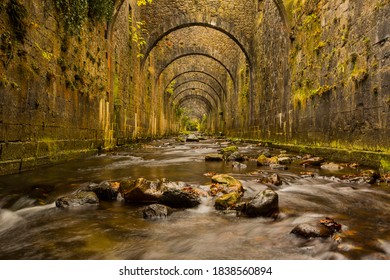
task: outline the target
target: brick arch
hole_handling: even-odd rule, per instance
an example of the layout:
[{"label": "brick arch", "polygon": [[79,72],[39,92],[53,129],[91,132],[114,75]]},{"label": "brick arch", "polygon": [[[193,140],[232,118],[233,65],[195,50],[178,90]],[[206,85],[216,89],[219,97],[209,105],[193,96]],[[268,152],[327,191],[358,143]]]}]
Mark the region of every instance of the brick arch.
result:
[{"label": "brick arch", "polygon": [[224,23],[220,20],[217,24],[214,18],[205,19],[205,22],[200,22],[196,20],[192,21],[185,17],[181,20],[184,22],[177,22],[177,20],[161,25],[161,30],[155,32],[150,35],[149,39],[149,43],[143,58],[140,64],[144,65],[151,52],[162,39],[171,33],[175,31],[193,26],[198,26],[207,27],[218,31],[223,33],[235,42],[237,46],[241,49],[245,56],[251,69],[252,65],[248,50],[249,48],[249,41],[245,47],[241,42],[241,41],[236,38],[231,31],[233,27],[230,23]]},{"label": "brick arch", "polygon": [[166,68],[179,59],[191,56],[201,56],[206,57],[220,64],[225,70],[233,82],[234,86],[236,85],[236,82],[231,71],[219,60],[211,55],[203,53],[187,53],[189,54],[184,54],[176,57],[164,65],[156,76],[156,79],[157,81]]},{"label": "brick arch", "polygon": [[208,99],[209,98],[211,99],[213,104],[211,105],[214,105],[213,108],[219,108],[218,103],[218,102],[212,94],[205,90],[201,88],[195,88],[190,88],[184,89],[173,96],[171,100],[171,104],[170,105],[174,104],[177,99],[179,100],[183,97],[187,95],[191,95],[187,93],[189,92],[193,94],[192,95],[200,95]]},{"label": "brick arch", "polygon": [[[184,87],[184,89],[188,89],[196,87],[199,89],[201,89],[208,92],[210,89],[212,94],[218,97],[219,102],[221,102],[221,97],[217,90],[207,83],[203,81],[197,80],[189,80],[180,84],[175,87],[174,92],[182,91]],[[172,97],[173,97],[176,95],[174,94]]]},{"label": "brick arch", "polygon": [[178,108],[179,106],[180,108],[183,103],[184,102],[191,99],[195,99],[200,101],[207,106],[207,107],[210,114],[213,110],[213,107],[210,101],[206,98],[202,96],[194,94],[189,94],[191,95],[187,95],[180,99],[179,100],[177,104]]},{"label": "brick arch", "polygon": [[195,70],[191,70],[183,72],[182,72],[176,75],[170,80],[168,82],[165,88],[164,89],[164,93],[168,87],[173,81],[178,79],[182,76],[189,74],[196,73],[194,74],[199,74],[203,75],[208,78],[211,79],[217,83],[221,91],[221,93],[222,91],[225,97],[226,95],[226,89],[223,87],[221,82],[216,78],[212,75],[207,72],[203,71]]}]

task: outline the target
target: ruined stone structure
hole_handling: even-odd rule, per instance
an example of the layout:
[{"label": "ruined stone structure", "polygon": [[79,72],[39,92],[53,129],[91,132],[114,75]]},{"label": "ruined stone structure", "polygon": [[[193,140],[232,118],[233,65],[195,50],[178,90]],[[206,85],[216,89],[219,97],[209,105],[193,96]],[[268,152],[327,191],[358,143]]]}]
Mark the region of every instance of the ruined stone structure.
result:
[{"label": "ruined stone structure", "polygon": [[330,148],[334,151],[359,151],[371,163],[386,163],[390,152],[390,22],[390,0],[359,1],[345,0],[153,0],[151,4],[138,6],[136,0],[115,0],[113,12],[108,22],[85,20],[79,36],[67,34],[63,15],[55,4],[56,0],[39,1],[17,0],[28,12],[22,21],[26,28],[25,38],[20,39],[6,0],[0,6],[0,174],[15,172],[59,160],[130,142],[140,138],[150,138],[178,134],[183,116],[202,120],[206,132],[266,141],[285,145]]}]

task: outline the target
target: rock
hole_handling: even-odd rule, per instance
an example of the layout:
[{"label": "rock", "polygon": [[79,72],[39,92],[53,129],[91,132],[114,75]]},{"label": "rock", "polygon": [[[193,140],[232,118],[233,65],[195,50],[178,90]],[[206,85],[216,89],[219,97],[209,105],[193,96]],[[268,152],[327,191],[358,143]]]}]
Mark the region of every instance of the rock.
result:
[{"label": "rock", "polygon": [[223,161],[223,155],[221,154],[207,154],[205,157],[205,161]]},{"label": "rock", "polygon": [[91,191],[95,193],[98,196],[99,200],[108,201],[112,201],[117,199],[118,192],[119,188],[119,183],[104,181],[99,184],[92,183],[82,189],[82,190],[87,191]]},{"label": "rock", "polygon": [[292,160],[290,157],[278,157],[278,163],[283,165],[290,164],[291,164]]},{"label": "rock", "polygon": [[230,155],[235,152],[238,152],[238,147],[236,146],[229,146],[225,148],[223,148],[221,149],[221,153],[225,155]]},{"label": "rock", "polygon": [[278,164],[270,164],[269,167],[274,170],[280,170],[284,171],[282,170],[286,170],[288,169],[286,165]]},{"label": "rock", "polygon": [[277,157],[273,157],[269,158],[262,154],[257,159],[257,166],[270,166],[272,164],[278,164],[278,159]]},{"label": "rock", "polygon": [[241,197],[243,195],[244,191],[242,184],[239,180],[236,179],[229,175],[223,174],[219,174],[214,176],[211,178],[212,183],[216,184],[225,185],[230,191],[231,192],[233,191],[238,193]]},{"label": "rock", "polygon": [[314,238],[319,237],[326,238],[332,236],[333,232],[330,228],[327,227],[320,223],[316,223],[318,224],[299,224],[290,232],[298,236],[306,238]]},{"label": "rock", "polygon": [[186,137],[186,142],[199,142],[199,138],[194,134],[189,134],[187,138]]},{"label": "rock", "polygon": [[162,219],[166,218],[173,212],[171,208],[164,205],[158,204],[153,204],[143,208],[143,211],[142,209],[144,219]]},{"label": "rock", "polygon": [[229,208],[236,204],[239,200],[240,198],[239,194],[235,192],[230,192],[232,193],[225,194],[215,200],[215,204],[214,205],[216,209],[220,210],[224,210]]},{"label": "rock", "polygon": [[335,220],[328,217],[327,217],[324,219],[320,220],[320,224],[324,225],[325,226],[331,230],[333,232],[340,232],[342,227],[341,224],[337,223]]},{"label": "rock", "polygon": [[331,163],[327,163],[320,166],[322,167],[320,168],[332,171],[340,170],[344,169],[344,167],[336,163],[330,162]]},{"label": "rock", "polygon": [[150,181],[143,178],[139,178],[135,180],[127,180],[120,182],[119,192],[127,203],[154,203],[158,202],[164,191],[162,187],[161,181]]},{"label": "rock", "polygon": [[255,196],[255,198],[247,204],[246,210],[246,214],[250,217],[257,217],[261,216],[265,217],[269,217],[278,212],[278,194],[274,191],[270,189],[266,189]]},{"label": "rock", "polygon": [[359,183],[361,184],[365,183],[369,184],[373,184],[379,181],[380,181],[380,174],[373,170],[366,170],[359,174],[344,174],[341,178],[349,182]]},{"label": "rock", "polygon": [[233,162],[232,165],[233,168],[238,169],[246,169],[247,167],[247,165],[239,162]]},{"label": "rock", "polygon": [[99,199],[95,193],[91,191],[78,191],[78,192],[71,194],[70,195],[58,198],[55,203],[57,208],[64,208],[80,206],[87,205],[96,205],[99,203]]},{"label": "rock", "polygon": [[272,174],[256,180],[258,182],[264,184],[271,184],[276,186],[280,186],[282,183],[282,182],[278,174],[274,173],[275,174]]},{"label": "rock", "polygon": [[181,190],[177,189],[169,189],[165,191],[159,199],[158,202],[161,204],[166,205],[170,207],[177,208],[192,208],[197,206],[201,203],[200,197],[195,191],[191,191],[190,188]]},{"label": "rock", "polygon": [[324,159],[320,157],[313,157],[311,158],[305,159],[300,162],[300,165],[307,166],[320,166],[324,161]]},{"label": "rock", "polygon": [[241,162],[245,161],[245,157],[243,157],[243,155],[238,152],[235,152],[233,153],[227,157],[227,160],[230,161],[234,161]]}]

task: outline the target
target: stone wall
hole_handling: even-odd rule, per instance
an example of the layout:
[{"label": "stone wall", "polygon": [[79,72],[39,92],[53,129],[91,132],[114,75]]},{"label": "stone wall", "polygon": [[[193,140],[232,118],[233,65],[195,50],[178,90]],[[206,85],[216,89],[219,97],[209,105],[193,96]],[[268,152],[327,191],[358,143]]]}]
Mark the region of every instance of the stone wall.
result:
[{"label": "stone wall", "polygon": [[54,5],[55,0],[41,1],[18,0],[28,10],[24,23],[27,33],[22,39],[7,13],[8,0],[0,3],[0,174],[24,170],[132,141],[139,138],[159,137],[179,133],[177,109],[194,108],[190,115],[200,118],[207,114],[206,130],[286,145],[331,148],[374,152],[379,160],[390,151],[390,99],[389,28],[390,0],[359,1],[345,0],[255,0],[249,1],[227,0],[154,0],[152,4],[139,7],[136,0],[116,0],[112,19],[108,22],[86,21],[79,36],[66,35],[63,18]]},{"label": "stone wall", "polygon": [[[26,31],[25,39],[21,40],[17,38],[14,25],[10,20],[7,7],[9,1],[3,1],[0,5],[0,33],[1,37],[0,60],[0,174],[16,172],[90,153],[115,144],[114,133],[115,126],[113,85],[118,86],[113,80],[112,67],[116,67],[115,74],[123,67],[122,61],[127,57],[121,43],[110,46],[109,30],[106,23],[86,21],[79,36],[66,35],[62,16],[55,7],[54,1],[22,1],[18,2],[26,8],[27,14],[23,21]],[[121,77],[120,85],[127,84],[128,75]],[[126,87],[120,86],[118,92],[127,92]],[[126,33],[119,29],[116,33],[128,34],[126,25]],[[123,58],[112,62],[114,56]],[[115,41],[120,42],[122,38],[115,38]]]}]

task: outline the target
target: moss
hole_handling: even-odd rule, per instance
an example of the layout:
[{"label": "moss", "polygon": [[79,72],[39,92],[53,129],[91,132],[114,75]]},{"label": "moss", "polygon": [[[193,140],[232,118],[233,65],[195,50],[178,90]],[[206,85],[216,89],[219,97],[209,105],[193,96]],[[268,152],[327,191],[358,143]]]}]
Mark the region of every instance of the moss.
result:
[{"label": "moss", "polygon": [[380,161],[380,168],[383,169],[384,172],[389,172],[390,170],[390,160],[382,159]]}]

